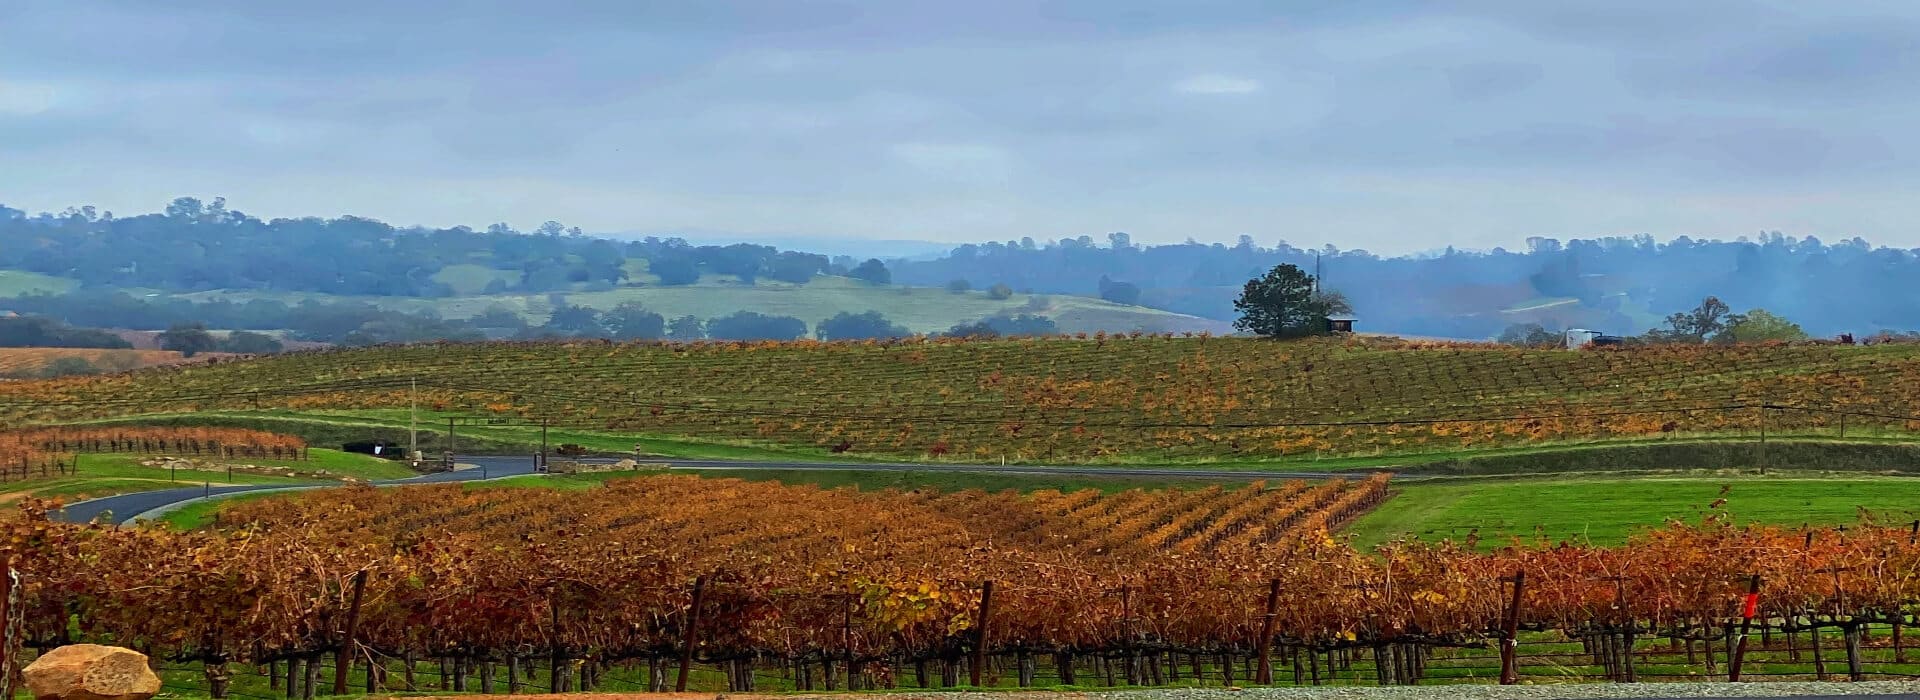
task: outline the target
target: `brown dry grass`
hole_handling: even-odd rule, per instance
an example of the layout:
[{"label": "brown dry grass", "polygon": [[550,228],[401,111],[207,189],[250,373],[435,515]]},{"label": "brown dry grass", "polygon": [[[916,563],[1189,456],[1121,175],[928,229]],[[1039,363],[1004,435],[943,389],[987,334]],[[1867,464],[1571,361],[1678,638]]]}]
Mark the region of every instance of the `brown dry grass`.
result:
[{"label": "brown dry grass", "polygon": [[177,351],[152,350],[62,348],[0,348],[0,375],[24,375],[40,371],[57,359],[71,357],[83,358],[95,366],[108,371],[128,370],[156,366],[203,362],[213,358],[224,357],[225,353],[201,353],[192,358],[185,358]]}]

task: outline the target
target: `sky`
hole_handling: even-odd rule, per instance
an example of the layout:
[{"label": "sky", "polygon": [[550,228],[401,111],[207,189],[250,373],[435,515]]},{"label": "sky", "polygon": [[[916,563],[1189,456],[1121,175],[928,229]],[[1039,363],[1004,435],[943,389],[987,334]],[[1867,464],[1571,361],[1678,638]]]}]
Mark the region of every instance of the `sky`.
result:
[{"label": "sky", "polygon": [[0,203],[36,211],[91,204],[122,213],[158,211],[173,196],[227,197],[231,207],[261,217],[356,214],[403,225],[535,225],[548,218],[596,232],[716,232],[747,240],[793,236],[958,242],[1130,233],[1137,242],[1279,240],[1387,253],[1522,245],[1524,238],[1637,235],[1731,238],[1765,231],[1920,247],[1920,89],[1920,2],[1472,1],[809,1],[333,2],[14,0],[0,3]]}]

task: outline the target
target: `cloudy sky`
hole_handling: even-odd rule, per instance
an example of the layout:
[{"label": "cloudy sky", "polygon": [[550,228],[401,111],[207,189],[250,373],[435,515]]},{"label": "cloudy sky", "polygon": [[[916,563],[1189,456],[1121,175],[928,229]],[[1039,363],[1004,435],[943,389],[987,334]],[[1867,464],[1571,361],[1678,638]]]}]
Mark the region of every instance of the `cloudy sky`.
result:
[{"label": "cloudy sky", "polygon": [[1920,247],[1920,2],[1539,2],[1006,1],[518,2],[11,0],[0,3],[0,202],[34,211],[90,203],[124,213],[159,210],[173,195],[226,196],[234,207],[260,216],[363,214],[399,224],[532,226],[548,218],[596,231],[713,231],[955,241],[1131,232],[1137,241],[1278,239],[1388,252],[1518,245],[1525,236],[1688,235],[1726,238],[1768,230]]}]

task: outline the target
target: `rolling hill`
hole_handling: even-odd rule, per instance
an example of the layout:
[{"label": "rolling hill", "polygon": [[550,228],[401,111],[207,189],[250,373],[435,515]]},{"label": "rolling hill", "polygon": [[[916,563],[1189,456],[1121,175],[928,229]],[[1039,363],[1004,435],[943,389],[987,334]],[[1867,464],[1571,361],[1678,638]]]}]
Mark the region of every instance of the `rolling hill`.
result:
[{"label": "rolling hill", "polygon": [[[985,291],[952,292],[939,288],[872,285],[843,277],[821,276],[804,285],[762,279],[747,285],[730,276],[704,275],[698,284],[662,286],[643,274],[639,283],[602,290],[531,294],[476,294],[434,298],[346,296],[296,292],[212,291],[177,295],[198,302],[225,300],[240,303],[256,299],[271,299],[293,304],[303,301],[357,301],[404,312],[432,311],[452,320],[470,318],[497,306],[522,315],[532,325],[544,323],[557,293],[567,303],[603,310],[634,301],[669,318],[690,315],[705,319],[743,311],[797,317],[811,326],[838,313],[877,312],[917,333],[935,333],[994,314],[1034,313],[1052,318],[1063,332],[1228,332],[1230,323],[1076,296],[1015,294],[1005,299],[992,299]],[[448,268],[457,288],[483,287],[493,269]]]},{"label": "rolling hill", "polygon": [[0,389],[0,415],[15,422],[47,422],[153,413],[274,409],[365,412],[407,408],[417,380],[421,406],[442,414],[537,419],[604,435],[665,436],[718,443],[748,443],[827,454],[1027,461],[1211,461],[1338,460],[1430,462],[1488,450],[1523,450],[1594,442],[1642,445],[1766,435],[1786,451],[1795,439],[1903,441],[1920,422],[1920,345],[1677,346],[1598,351],[1539,350],[1356,337],[1282,342],[1238,338],[1104,337],[1050,339],[680,344],[607,342],[435,344],[307,353],[108,377],[10,384]]}]

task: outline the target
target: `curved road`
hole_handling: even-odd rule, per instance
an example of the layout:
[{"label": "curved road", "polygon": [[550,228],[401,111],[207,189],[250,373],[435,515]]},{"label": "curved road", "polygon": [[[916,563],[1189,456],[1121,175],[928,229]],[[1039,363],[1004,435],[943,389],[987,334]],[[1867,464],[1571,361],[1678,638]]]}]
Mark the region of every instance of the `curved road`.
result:
[{"label": "curved road", "polygon": [[[843,463],[657,459],[646,459],[643,464],[664,464],[675,470],[801,470],[824,471],[913,471],[954,473],[1150,477],[1174,479],[1244,479],[1327,478],[1368,473],[1362,469],[1333,472],[1280,472],[1182,469],[895,463]],[[326,484],[296,486],[266,484],[189,487],[130,493],[67,504],[63,512],[69,522],[88,522],[109,513],[114,524],[126,523],[140,514],[209,496],[266,490],[292,490],[330,487]],[[489,479],[534,474],[534,457],[493,457],[473,456],[458,459],[476,468],[429,474],[404,479],[372,482],[378,486],[385,486]]]}]

